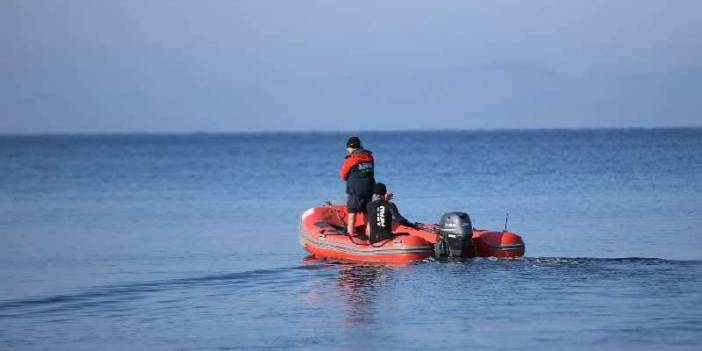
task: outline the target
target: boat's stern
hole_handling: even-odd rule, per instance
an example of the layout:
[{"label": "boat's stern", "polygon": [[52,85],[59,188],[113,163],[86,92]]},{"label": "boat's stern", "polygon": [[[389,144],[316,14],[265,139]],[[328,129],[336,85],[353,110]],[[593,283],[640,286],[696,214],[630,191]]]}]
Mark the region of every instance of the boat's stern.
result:
[{"label": "boat's stern", "polygon": [[473,233],[473,238],[478,256],[486,257],[490,256],[507,258],[512,257],[520,257],[525,255],[525,244],[521,237],[515,233],[508,231],[497,231],[475,230]]}]

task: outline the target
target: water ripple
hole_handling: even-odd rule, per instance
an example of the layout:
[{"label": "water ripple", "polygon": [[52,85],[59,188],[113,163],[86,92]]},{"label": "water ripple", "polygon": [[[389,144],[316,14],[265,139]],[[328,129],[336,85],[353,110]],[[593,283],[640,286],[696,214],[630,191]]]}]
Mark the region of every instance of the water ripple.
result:
[{"label": "water ripple", "polygon": [[226,286],[230,288],[240,288],[250,286],[268,286],[286,283],[293,283],[301,278],[293,276],[296,271],[317,270],[322,266],[309,264],[293,267],[255,270],[240,272],[164,280],[137,282],[128,284],[112,285],[88,288],[73,294],[63,294],[46,297],[31,298],[11,300],[0,303],[0,319],[29,315],[55,313],[86,308],[100,307],[104,308],[108,306],[125,302],[131,302],[143,295],[168,290],[218,286]]}]

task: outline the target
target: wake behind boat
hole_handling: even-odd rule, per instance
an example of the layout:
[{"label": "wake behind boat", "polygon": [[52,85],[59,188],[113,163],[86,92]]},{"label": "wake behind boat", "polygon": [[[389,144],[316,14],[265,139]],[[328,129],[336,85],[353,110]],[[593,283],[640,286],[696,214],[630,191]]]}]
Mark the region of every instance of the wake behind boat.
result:
[{"label": "wake behind boat", "polygon": [[[300,225],[300,244],[316,258],[324,258],[354,261],[396,263],[403,263],[422,260],[433,256],[437,258],[448,257],[468,258],[473,257],[500,257],[507,258],[524,256],[525,246],[521,237],[513,232],[505,231],[491,231],[473,228],[469,216],[461,212],[452,212],[443,215],[439,224],[426,225],[422,224],[413,227],[397,224],[393,226],[394,237],[372,244],[364,236],[351,236],[346,233],[346,224],[344,220],[347,216],[346,206],[328,204],[321,207],[310,208],[302,214]],[[360,214],[355,218],[354,226],[362,230],[366,219]]]}]

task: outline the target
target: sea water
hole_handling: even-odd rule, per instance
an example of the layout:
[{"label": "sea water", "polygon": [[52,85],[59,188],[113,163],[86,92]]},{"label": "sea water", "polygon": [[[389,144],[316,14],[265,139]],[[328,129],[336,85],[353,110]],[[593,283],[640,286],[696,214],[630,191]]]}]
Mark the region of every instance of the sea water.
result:
[{"label": "sea water", "polygon": [[[0,136],[0,349],[137,350],[141,349],[254,350],[296,349],[337,350],[545,349],[698,350],[702,347],[702,129],[531,130],[428,132]],[[344,184],[337,173],[345,155],[345,140],[355,133],[376,156],[376,179],[387,184],[405,218],[432,224],[446,211],[466,211],[478,228],[503,229],[509,212],[508,229],[521,234],[526,242],[526,257],[514,260],[480,259],[440,262],[431,259],[406,266],[369,265],[311,260],[297,242],[300,213],[325,201],[344,203]]]}]

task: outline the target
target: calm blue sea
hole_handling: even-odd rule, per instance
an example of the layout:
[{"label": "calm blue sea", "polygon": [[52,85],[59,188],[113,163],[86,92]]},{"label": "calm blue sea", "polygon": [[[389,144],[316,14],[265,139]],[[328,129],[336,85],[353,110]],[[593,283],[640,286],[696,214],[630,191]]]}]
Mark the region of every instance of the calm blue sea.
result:
[{"label": "calm blue sea", "polygon": [[511,260],[474,259],[463,262],[421,262],[403,267],[310,261],[298,243],[298,223],[301,212],[326,200],[344,202],[344,185],[338,175],[348,134],[328,133],[148,135],[0,136],[0,350],[267,350],[290,349],[329,350],[433,350],[483,348],[491,350],[700,350],[702,346],[702,129],[620,129],[616,130],[562,130],[357,133],[376,157],[376,178],[388,185],[404,215],[413,221],[436,222],[442,213],[457,210],[469,212],[476,227],[501,229],[509,212],[509,229],[522,235],[527,245],[526,258]]}]

